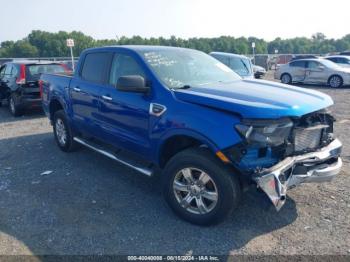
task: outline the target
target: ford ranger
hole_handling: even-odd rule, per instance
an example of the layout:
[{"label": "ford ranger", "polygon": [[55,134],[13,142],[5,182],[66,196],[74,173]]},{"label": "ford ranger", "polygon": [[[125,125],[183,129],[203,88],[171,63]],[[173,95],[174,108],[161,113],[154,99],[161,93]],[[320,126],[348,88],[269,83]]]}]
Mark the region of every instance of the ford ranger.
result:
[{"label": "ford ranger", "polygon": [[47,74],[41,75],[40,88],[42,93],[43,107],[53,126],[54,137],[59,148],[66,152],[74,150],[77,145],[83,145],[148,176],[160,173],[165,198],[172,210],[182,218],[192,223],[203,225],[213,224],[221,221],[237,207],[243,189],[250,185],[254,185],[267,196],[278,211],[284,205],[288,189],[305,182],[322,182],[329,181],[340,172],[342,164],[340,156],[342,144],[333,134],[333,118],[328,108],[334,103],[329,96],[319,92],[272,82],[241,78],[229,68],[209,55],[199,51],[181,48],[152,46],[113,46],[85,50],[81,55],[74,76]]}]

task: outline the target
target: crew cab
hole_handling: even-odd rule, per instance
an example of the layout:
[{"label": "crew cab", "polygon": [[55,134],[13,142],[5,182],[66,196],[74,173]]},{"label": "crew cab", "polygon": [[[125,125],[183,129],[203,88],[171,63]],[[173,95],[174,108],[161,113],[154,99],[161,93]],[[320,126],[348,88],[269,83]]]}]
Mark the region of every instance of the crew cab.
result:
[{"label": "crew cab", "polygon": [[2,104],[2,100],[8,99],[9,109],[13,116],[17,117],[23,115],[26,109],[36,107],[41,107],[41,102],[39,86],[39,78],[42,73],[68,73],[68,69],[64,65],[51,62],[29,61],[16,61],[3,64],[0,68],[0,105]]},{"label": "crew cab", "polygon": [[342,165],[340,155],[342,144],[333,134],[333,118],[328,109],[334,102],[329,96],[319,92],[261,80],[243,79],[225,65],[203,52],[182,48],[151,46],[114,46],[89,49],[82,52],[74,76],[42,74],[43,108],[53,126],[54,137],[59,148],[65,152],[72,151],[79,145],[83,145],[147,176],[161,174],[165,199],[174,212],[189,222],[202,225],[214,224],[220,222],[237,207],[243,189],[250,185],[257,186],[278,210],[285,204],[287,189],[305,182],[319,182],[330,181],[339,173]]}]

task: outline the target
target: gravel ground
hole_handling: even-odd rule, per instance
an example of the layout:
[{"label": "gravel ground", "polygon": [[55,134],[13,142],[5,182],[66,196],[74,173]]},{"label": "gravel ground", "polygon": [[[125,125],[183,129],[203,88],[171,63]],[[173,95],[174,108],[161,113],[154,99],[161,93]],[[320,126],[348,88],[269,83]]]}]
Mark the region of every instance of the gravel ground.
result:
[{"label": "gravel ground", "polygon": [[[67,154],[60,151],[54,143],[51,126],[41,112],[35,112],[23,117],[15,119],[9,115],[7,108],[0,108],[0,255],[29,254],[39,255],[46,254],[165,254],[181,255],[188,254],[213,254],[218,255],[241,254],[300,254],[337,254],[350,255],[350,190],[350,88],[334,90],[323,87],[309,87],[331,94],[335,102],[333,110],[337,118],[336,131],[344,145],[343,155],[344,167],[340,175],[331,183],[323,184],[308,184],[289,191],[289,200],[279,213],[267,208],[265,202],[255,190],[250,190],[244,194],[243,200],[237,211],[223,223],[212,227],[200,227],[189,224],[179,219],[171,212],[162,199],[159,186],[159,178],[147,178],[131,170],[87,149],[82,149],[77,152]],[[48,174],[41,174],[46,171],[53,171]]]}]

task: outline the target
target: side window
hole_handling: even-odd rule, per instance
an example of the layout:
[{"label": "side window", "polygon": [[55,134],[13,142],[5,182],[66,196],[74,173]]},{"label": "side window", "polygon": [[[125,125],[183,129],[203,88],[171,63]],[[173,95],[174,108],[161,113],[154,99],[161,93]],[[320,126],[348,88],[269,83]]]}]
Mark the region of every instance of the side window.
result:
[{"label": "side window", "polygon": [[110,53],[91,53],[86,55],[81,73],[81,76],[84,80],[97,83],[103,83],[103,82],[105,78],[110,57]]},{"label": "side window", "polygon": [[13,65],[12,68],[11,77],[17,77],[18,73],[18,71],[17,67]]},{"label": "side window", "polygon": [[308,68],[311,69],[315,69],[319,67],[320,65],[320,63],[313,61],[309,61],[308,64]]},{"label": "side window", "polygon": [[293,61],[295,62],[291,62],[290,65],[292,67],[298,67],[305,68],[306,64],[305,61]]},{"label": "side window", "polygon": [[229,67],[230,65],[230,61],[229,57],[227,57],[220,55],[215,56],[214,54],[213,58],[214,57],[222,63]]},{"label": "side window", "polygon": [[338,61],[338,59],[336,58],[328,58],[328,60],[333,61],[331,62],[337,63]]},{"label": "side window", "polygon": [[347,59],[343,58],[338,58],[339,63],[346,64],[348,63]]},{"label": "side window", "polygon": [[109,83],[113,85],[116,85],[119,78],[119,77],[123,76],[132,75],[139,75],[145,78],[145,74],[143,70],[140,66],[135,60],[134,58],[128,55],[120,54],[116,54],[114,57],[111,68]]},{"label": "side window", "polygon": [[12,67],[12,65],[7,65],[5,71],[5,76],[7,77],[11,77]]}]

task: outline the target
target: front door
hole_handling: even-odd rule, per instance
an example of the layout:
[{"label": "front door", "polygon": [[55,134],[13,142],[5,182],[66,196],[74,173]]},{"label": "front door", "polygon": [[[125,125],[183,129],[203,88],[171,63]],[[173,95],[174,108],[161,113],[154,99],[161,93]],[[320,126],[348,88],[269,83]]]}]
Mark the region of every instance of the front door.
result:
[{"label": "front door", "polygon": [[148,94],[120,91],[115,88],[119,77],[130,75],[139,75],[147,79],[147,76],[138,62],[136,57],[130,54],[122,53],[116,53],[113,58],[108,85],[101,89],[100,100],[101,105],[100,110],[100,114],[102,121],[101,126],[106,136],[106,139],[114,145],[118,147],[136,152],[145,157],[150,156],[149,119],[150,97]]},{"label": "front door", "polygon": [[316,61],[308,61],[307,64],[306,70],[306,74],[305,83],[316,84],[322,84],[327,83],[328,77],[327,79],[327,75],[325,72],[325,66],[324,66],[320,63]]}]

